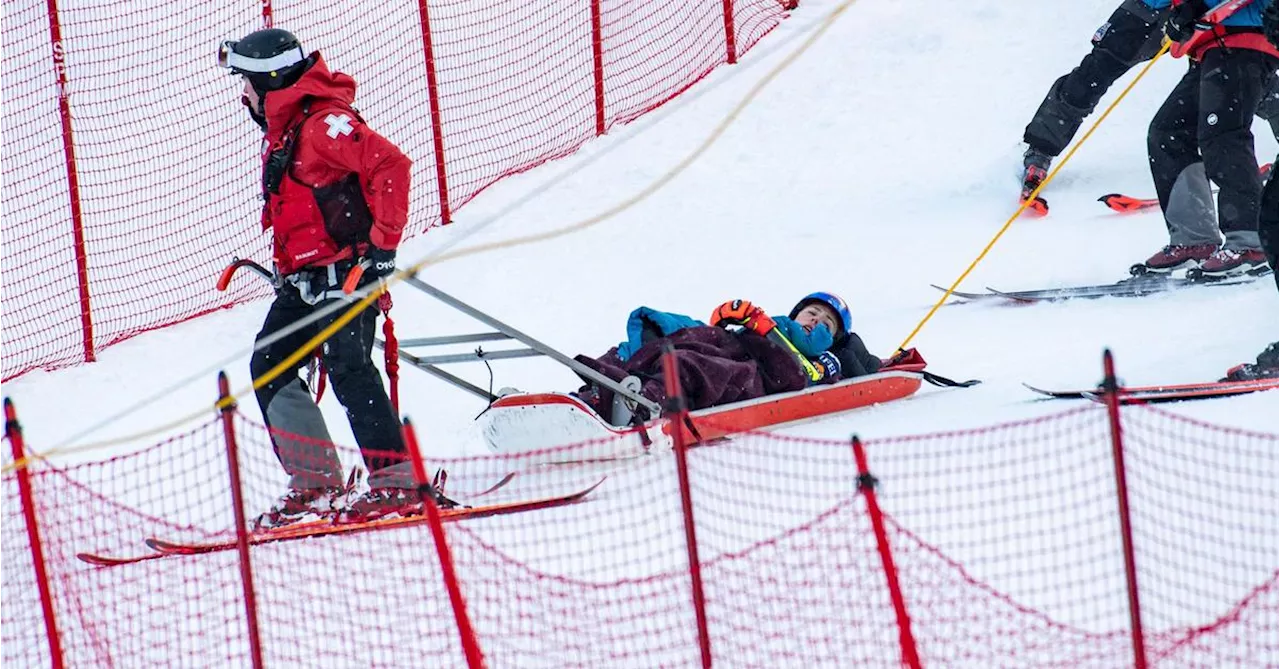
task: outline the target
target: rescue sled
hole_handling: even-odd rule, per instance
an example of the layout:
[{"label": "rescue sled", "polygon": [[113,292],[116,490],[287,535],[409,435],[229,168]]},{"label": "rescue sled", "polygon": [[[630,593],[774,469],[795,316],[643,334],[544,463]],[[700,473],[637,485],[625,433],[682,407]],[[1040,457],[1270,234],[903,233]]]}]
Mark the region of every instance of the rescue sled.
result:
[{"label": "rescue sled", "polygon": [[[490,327],[494,332],[376,342],[388,351],[390,359],[406,362],[490,403],[477,419],[485,443],[493,450],[505,453],[528,453],[570,444],[597,443],[597,449],[574,450],[574,458],[586,460],[627,458],[670,447],[673,427],[657,404],[640,393],[638,388],[628,387],[414,277],[406,277],[405,283]],[[912,396],[924,381],[943,386],[969,386],[978,381],[955,382],[923,370],[927,364],[914,349],[908,349],[878,373],[788,393],[781,393],[689,412],[689,420],[680,427],[689,443],[716,439],[738,432],[789,424]],[[630,405],[644,409],[642,415],[656,417],[639,425],[614,425],[575,395],[564,393],[492,393],[439,368],[444,364],[527,357],[543,355],[569,368],[583,379],[611,391]],[[413,354],[403,349],[506,341],[522,343],[525,347],[424,356]],[[388,369],[394,397],[396,379],[390,364]]]},{"label": "rescue sled", "polygon": [[[516,393],[499,397],[479,419],[484,439],[491,449],[505,453],[522,453],[552,448],[561,445],[593,441],[600,443],[599,452],[587,449],[587,457],[614,458],[670,447],[675,422],[662,419],[652,420],[641,426],[613,426],[575,395],[556,393]],[[827,416],[910,396],[920,388],[924,376],[918,371],[891,370],[826,385],[816,386],[793,392],[775,394],[690,412],[688,423],[680,426],[688,443],[717,439],[734,433],[771,427]],[[620,447],[618,438],[634,435],[636,440]]]}]

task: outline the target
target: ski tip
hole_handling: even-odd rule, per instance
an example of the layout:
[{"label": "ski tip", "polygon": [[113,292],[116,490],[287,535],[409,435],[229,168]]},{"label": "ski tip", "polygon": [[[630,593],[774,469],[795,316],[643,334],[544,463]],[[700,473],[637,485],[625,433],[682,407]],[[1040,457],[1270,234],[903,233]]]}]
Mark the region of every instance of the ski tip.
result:
[{"label": "ski tip", "polygon": [[1120,213],[1133,213],[1159,206],[1158,200],[1140,199],[1116,193],[1112,193],[1099,197],[1098,201],[1102,203],[1115,212]]},{"label": "ski tip", "polygon": [[988,286],[986,289],[993,295],[1021,304],[1031,304],[1044,301],[1053,301],[1040,298],[1034,298],[1021,295],[1014,292],[1006,292],[998,290]]},{"label": "ski tip", "polygon": [[[949,293],[948,288],[944,287],[934,284],[928,284],[933,288],[939,291],[945,293]],[[961,298],[955,291],[950,291],[949,297]]]},{"label": "ski tip", "polygon": [[184,552],[181,545],[155,537],[148,537],[143,541],[147,546],[153,550],[163,554],[180,554]]},{"label": "ski tip", "polygon": [[107,558],[95,554],[80,552],[75,556],[82,561],[91,565],[98,566],[113,566],[117,561]]},{"label": "ski tip", "polygon": [[163,556],[159,554],[153,554],[134,557],[116,557],[106,556],[85,552],[78,552],[75,557],[86,563],[98,567],[111,567],[134,563],[161,557]]},{"label": "ski tip", "polygon": [[601,477],[598,481],[583,491],[582,496],[589,494],[601,486],[608,478],[607,474],[606,476]]},{"label": "ski tip", "polygon": [[1025,388],[1040,395],[1050,398],[1054,398],[1057,394],[1053,391],[1042,388],[1037,387],[1022,381],[1021,385]]},{"label": "ski tip", "polygon": [[1083,399],[1082,391],[1074,390],[1066,391],[1045,389],[1023,382],[1022,385],[1029,390],[1040,395],[1039,400]]},{"label": "ski tip", "polygon": [[506,474],[502,479],[480,492],[472,496],[475,497],[479,497],[491,494],[504,487],[512,481],[516,476],[516,472],[513,471]]}]

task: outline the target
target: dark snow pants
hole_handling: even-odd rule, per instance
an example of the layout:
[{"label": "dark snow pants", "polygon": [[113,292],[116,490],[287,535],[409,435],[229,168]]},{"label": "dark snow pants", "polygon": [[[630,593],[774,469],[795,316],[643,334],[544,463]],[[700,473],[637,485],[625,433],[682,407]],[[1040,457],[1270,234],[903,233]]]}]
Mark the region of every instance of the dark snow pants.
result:
[{"label": "dark snow pants", "polygon": [[[398,419],[386,393],[381,375],[371,360],[378,311],[370,307],[338,330],[323,344],[321,356],[337,399],[346,408],[352,431],[361,450],[369,474],[404,459],[396,456],[405,452]],[[341,463],[331,443],[321,412],[312,399],[305,383],[296,372],[307,364],[308,355],[255,393],[266,423],[272,430],[272,441],[277,457],[291,478],[290,487],[305,488],[339,485],[344,481]],[[340,309],[254,352],[251,359],[251,372],[255,379],[266,373],[343,314],[346,309]],[[295,286],[286,284],[278,291],[257,337],[259,341],[289,326],[336,300],[327,300],[309,305]]]},{"label": "dark snow pants", "polygon": [[[1148,133],[1148,153],[1153,179],[1173,245],[1220,244],[1222,232],[1227,247],[1235,250],[1256,249],[1260,246],[1257,231],[1262,190],[1252,132],[1252,119],[1275,74],[1277,59],[1256,50],[1217,48],[1206,51],[1199,62],[1191,61],[1188,70],[1153,117]],[[1219,185],[1216,220],[1209,179]]]},{"label": "dark snow pants", "polygon": [[1273,168],[1272,172],[1263,189],[1262,202],[1259,218],[1258,232],[1263,250],[1273,271],[1273,277],[1277,283],[1277,287],[1280,288],[1280,271],[1275,271],[1280,265],[1277,264],[1277,249],[1280,232],[1280,206],[1277,193],[1277,170]]},{"label": "dark snow pants", "polygon": [[1092,41],[1093,48],[1072,71],[1056,80],[1024,132],[1024,141],[1033,148],[1049,156],[1058,156],[1071,141],[1085,117],[1089,115],[1112,84],[1136,64],[1151,58],[1159,51],[1163,35],[1162,26],[1166,12],[1157,12],[1138,0],[1126,0],[1096,32]]}]

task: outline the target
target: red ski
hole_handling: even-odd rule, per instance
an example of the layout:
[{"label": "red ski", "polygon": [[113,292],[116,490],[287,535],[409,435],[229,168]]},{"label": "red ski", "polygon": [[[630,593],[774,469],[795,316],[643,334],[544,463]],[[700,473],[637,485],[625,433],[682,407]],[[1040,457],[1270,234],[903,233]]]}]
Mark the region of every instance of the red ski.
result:
[{"label": "red ski", "polygon": [[[1174,401],[1188,399],[1201,399],[1236,395],[1273,389],[1277,387],[1277,379],[1262,379],[1247,381],[1208,382],[1138,387],[1121,387],[1122,404],[1129,404],[1145,402]],[[1100,388],[1081,390],[1048,390],[1034,387],[1024,383],[1023,385],[1032,391],[1053,399],[1090,399],[1101,401],[1103,396]]]},{"label": "red ski", "polygon": [[[1143,389],[1122,389],[1119,396],[1120,404],[1125,405],[1207,399],[1232,396],[1267,390],[1277,389],[1277,379],[1263,379],[1265,380],[1234,382],[1223,382],[1182,388],[1170,387]],[[1100,390],[1083,393],[1085,397],[1096,402],[1104,402],[1105,398]]]},{"label": "red ski", "polygon": [[[405,517],[387,518],[364,522],[336,523],[325,520],[311,521],[253,534],[248,538],[251,546],[316,537],[351,534],[424,524],[427,520],[426,516],[416,515]],[[567,505],[583,499],[603,483],[605,477],[586,487],[567,493],[531,499],[441,510],[441,519],[446,522],[516,513]],[[86,553],[76,554],[82,561],[98,566],[108,567],[179,555],[193,555],[232,550],[236,548],[235,539],[206,542],[190,542],[172,541],[150,536],[145,543],[156,552],[137,556],[117,557]]]}]

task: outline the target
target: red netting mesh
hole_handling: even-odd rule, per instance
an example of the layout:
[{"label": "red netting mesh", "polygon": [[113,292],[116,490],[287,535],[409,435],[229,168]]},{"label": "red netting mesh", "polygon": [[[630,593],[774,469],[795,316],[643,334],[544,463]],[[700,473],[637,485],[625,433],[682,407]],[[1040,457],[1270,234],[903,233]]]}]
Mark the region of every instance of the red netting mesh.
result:
[{"label": "red netting mesh", "polygon": [[[871,441],[866,446],[888,541],[918,651],[925,666],[1123,666],[1133,661],[1110,438],[1103,408],[1084,407],[1048,417],[980,429]],[[444,527],[469,616],[489,666],[687,666],[699,663],[697,629],[675,458],[669,451],[599,462],[602,453],[638,453],[638,442],[595,442],[528,456],[431,461],[449,472],[445,493],[477,504],[531,499],[602,484],[577,504],[447,523]],[[692,449],[688,463],[712,658],[728,666],[890,666],[900,658],[899,627],[849,442],[753,433]],[[59,469],[36,467],[32,482],[68,665],[249,664],[247,625],[237,552],[157,558],[115,567],[93,567],[75,559],[80,550],[118,556],[152,555],[143,538],[225,541],[234,537],[223,430],[214,422],[134,455]],[[1125,408],[1126,457],[1146,646],[1150,660],[1166,666],[1275,666],[1280,655],[1277,586],[1277,437],[1204,425],[1150,408]],[[251,546],[258,621],[268,666],[296,666],[324,656],[327,666],[466,666],[431,532],[421,524],[372,532]],[[4,476],[3,661],[21,666],[48,665],[41,609],[13,473]],[[287,483],[261,425],[236,417],[246,511],[250,518],[268,507]],[[492,493],[480,494],[511,471],[517,475]],[[339,454],[349,467],[361,458],[345,447]]]},{"label": "red netting mesh", "polygon": [[[4,180],[3,211],[5,314],[0,376],[8,379],[34,368],[65,366],[126,337],[269,294],[265,282],[236,280],[225,294],[213,289],[217,276],[233,255],[268,260],[268,238],[259,230],[258,143],[238,101],[240,85],[213,64],[217,39],[237,38],[262,25],[262,3],[246,0],[236,3],[57,3],[62,42],[55,48],[65,67],[85,257],[92,344],[85,344],[71,196],[50,33],[50,15],[44,4],[6,5],[6,67],[0,76],[6,105]],[[454,211],[499,179],[573,152],[597,133],[597,106],[590,3],[504,3],[449,0],[430,3],[431,42],[438,80],[440,129],[449,206]],[[359,83],[357,106],[373,128],[395,142],[414,160],[409,236],[441,223],[440,187],[429,99],[424,24],[417,2],[379,3],[376,10],[344,0],[270,3],[275,25],[293,30],[307,48],[321,51],[332,68],[353,74]],[[727,59],[723,8],[714,2],[700,9],[652,0],[600,1],[604,126],[630,121],[680,93]],[[740,54],[778,23],[784,13],[776,0],[737,0],[733,12]]]}]

